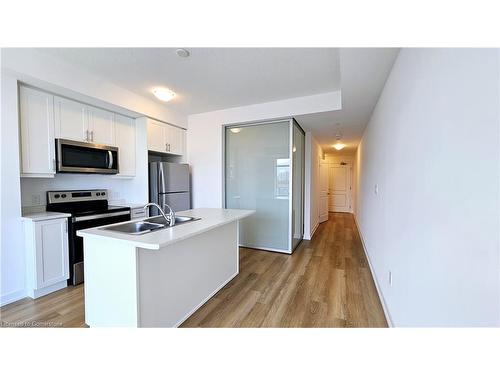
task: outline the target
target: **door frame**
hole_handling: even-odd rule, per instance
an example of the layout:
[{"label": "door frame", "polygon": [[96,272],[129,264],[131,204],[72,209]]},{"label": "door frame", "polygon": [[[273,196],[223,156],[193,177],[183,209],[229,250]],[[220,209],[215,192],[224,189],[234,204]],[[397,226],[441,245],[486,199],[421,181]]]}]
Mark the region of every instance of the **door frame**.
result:
[{"label": "door frame", "polygon": [[[342,162],[346,163],[348,171],[349,177],[349,188],[348,193],[349,207],[349,211],[346,211],[346,213],[353,213],[353,174],[354,156],[339,156],[331,155],[337,160],[331,161],[327,161],[329,155],[326,155],[324,161],[323,159],[322,164],[327,164],[329,169],[331,165],[338,165],[342,163]],[[336,211],[330,211],[330,205],[328,202],[328,212],[338,212]],[[329,181],[329,191],[330,189],[330,179]],[[342,211],[337,211],[340,212]]]}]

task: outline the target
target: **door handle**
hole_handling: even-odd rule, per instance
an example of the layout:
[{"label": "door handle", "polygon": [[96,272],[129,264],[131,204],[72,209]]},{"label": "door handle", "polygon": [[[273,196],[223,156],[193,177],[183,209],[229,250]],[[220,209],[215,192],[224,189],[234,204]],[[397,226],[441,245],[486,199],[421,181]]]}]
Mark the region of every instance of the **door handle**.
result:
[{"label": "door handle", "polygon": [[108,157],[109,155],[108,162],[108,168],[111,169],[113,165],[113,156],[112,152],[108,150]]}]

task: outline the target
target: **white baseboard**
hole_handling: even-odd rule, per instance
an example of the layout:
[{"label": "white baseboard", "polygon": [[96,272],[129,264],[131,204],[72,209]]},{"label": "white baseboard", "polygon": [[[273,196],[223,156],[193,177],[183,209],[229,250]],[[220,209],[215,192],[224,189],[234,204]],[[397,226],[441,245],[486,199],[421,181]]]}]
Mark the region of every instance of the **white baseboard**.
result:
[{"label": "white baseboard", "polygon": [[44,288],[37,289],[31,290],[30,288],[27,292],[27,295],[33,299],[36,299],[46,295],[67,287],[67,279],[62,281]]},{"label": "white baseboard", "polygon": [[378,295],[382,305],[385,317],[390,328],[394,327],[392,320],[382,293],[375,273],[372,264],[370,257],[366,248],[362,233],[359,225],[357,221],[356,215],[353,214],[354,219],[361,241],[364,252],[367,259],[371,274],[375,284]]},{"label": "white baseboard", "polygon": [[319,220],[317,224],[316,222],[316,224],[313,229],[312,229],[310,234],[306,234],[305,232],[304,237],[303,239],[306,240],[311,240],[313,237],[316,231],[319,226]]},{"label": "white baseboard", "polygon": [[3,295],[0,298],[0,307],[17,301],[27,297],[27,295],[26,290],[22,289],[17,291]]}]

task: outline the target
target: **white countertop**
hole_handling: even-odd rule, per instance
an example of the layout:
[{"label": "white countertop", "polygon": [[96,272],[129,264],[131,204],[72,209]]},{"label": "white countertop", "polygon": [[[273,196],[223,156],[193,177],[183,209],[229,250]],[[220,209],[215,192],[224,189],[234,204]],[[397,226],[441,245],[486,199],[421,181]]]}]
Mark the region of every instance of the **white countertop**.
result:
[{"label": "white countertop", "polygon": [[41,212],[34,213],[28,214],[26,214],[22,216],[22,220],[39,221],[54,219],[71,217],[69,216],[72,216],[68,213],[50,212],[45,211]]},{"label": "white countertop", "polygon": [[[106,227],[93,228],[77,231],[77,235],[83,237],[94,237],[111,238],[120,241],[124,241],[139,248],[157,250],[165,246],[194,236],[234,221],[242,219],[253,214],[256,211],[250,210],[224,209],[211,208],[201,208],[177,212],[176,215],[198,217],[202,219],[172,227],[154,231],[146,234],[136,235],[101,229]],[[133,222],[142,221],[143,219],[130,221]]]}]

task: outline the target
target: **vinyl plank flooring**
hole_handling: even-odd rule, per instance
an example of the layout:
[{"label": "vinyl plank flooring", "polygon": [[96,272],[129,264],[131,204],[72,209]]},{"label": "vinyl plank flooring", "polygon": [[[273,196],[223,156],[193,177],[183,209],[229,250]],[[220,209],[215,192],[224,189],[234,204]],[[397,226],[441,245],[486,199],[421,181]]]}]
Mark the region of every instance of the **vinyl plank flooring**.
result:
[{"label": "vinyl plank flooring", "polygon": [[[340,213],[330,213],[329,220],[319,226],[312,241],[303,241],[292,255],[283,254],[244,248],[240,248],[240,273],[187,320],[181,327],[386,327],[387,325],[379,299],[352,215]],[[18,324],[61,327],[85,327],[83,285],[70,287],[35,300],[27,298],[0,308],[0,318],[3,327]]]}]

